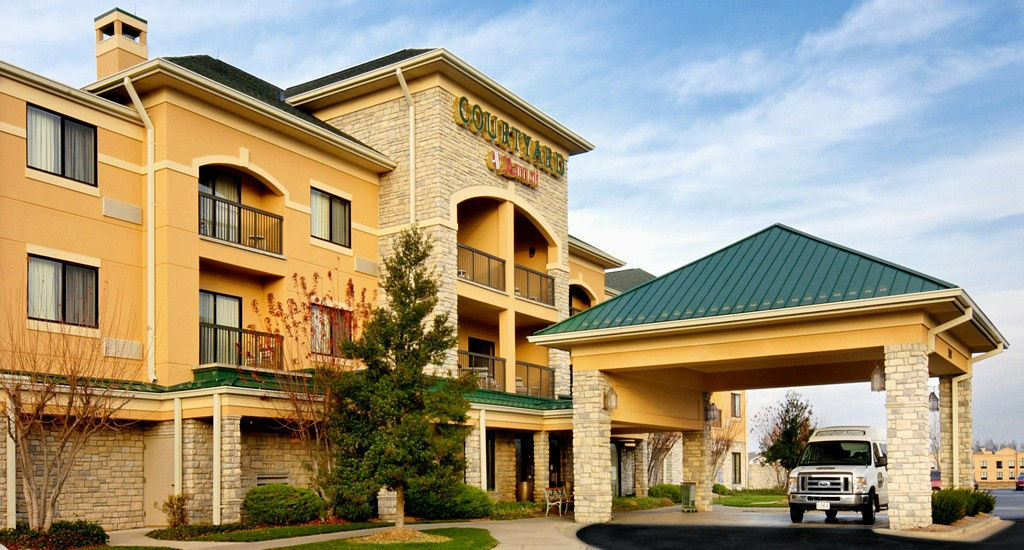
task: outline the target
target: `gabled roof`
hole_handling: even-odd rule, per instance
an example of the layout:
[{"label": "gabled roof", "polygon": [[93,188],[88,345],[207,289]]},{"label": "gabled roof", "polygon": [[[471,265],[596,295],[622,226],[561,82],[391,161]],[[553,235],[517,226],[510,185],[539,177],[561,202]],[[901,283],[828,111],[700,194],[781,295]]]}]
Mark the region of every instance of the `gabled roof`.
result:
[{"label": "gabled roof", "polygon": [[625,292],[640,285],[656,278],[656,276],[640,268],[628,268],[614,271],[607,271],[605,274],[605,287],[619,292],[620,293]]},{"label": "gabled roof", "polygon": [[625,262],[600,249],[570,234],[569,237],[569,251],[570,255],[574,255],[597,264],[603,268],[608,268],[621,267]]},{"label": "gabled roof", "polygon": [[544,335],[700,318],[924,292],[958,287],[950,283],[796,230],[780,224],[776,224],[711,254],[655,279],[536,333]]},{"label": "gabled roof", "polygon": [[365,73],[384,67],[429,51],[432,49],[404,49],[331,74],[289,87],[284,92],[287,97],[306,92]]},{"label": "gabled roof", "polygon": [[295,117],[375,151],[373,148],[304,111],[295,107],[284,101],[284,90],[232,65],[207,55],[191,55],[189,56],[166,57],[162,59],[212,80]]}]

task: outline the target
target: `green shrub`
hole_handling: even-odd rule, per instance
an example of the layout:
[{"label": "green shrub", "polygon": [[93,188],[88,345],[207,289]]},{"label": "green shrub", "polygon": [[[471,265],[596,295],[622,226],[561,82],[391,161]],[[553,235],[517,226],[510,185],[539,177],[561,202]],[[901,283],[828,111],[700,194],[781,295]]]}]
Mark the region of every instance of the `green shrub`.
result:
[{"label": "green shrub", "polygon": [[[496,520],[504,520],[523,519],[531,517],[535,513],[542,510],[543,506],[529,501],[517,502],[510,502],[502,501],[493,504],[489,519]],[[556,513],[552,507],[552,512]]]},{"label": "green shrub", "polygon": [[189,515],[188,506],[192,496],[186,493],[179,494],[181,495],[170,494],[162,503],[158,503],[157,507],[165,514],[169,527],[177,527],[189,524]]},{"label": "green shrub", "polygon": [[488,495],[481,489],[462,483],[458,483],[453,485],[433,482],[429,480],[418,480],[407,489],[406,496],[406,511],[408,515],[425,519],[473,519],[486,517],[491,514],[493,505]]},{"label": "green shrub", "polygon": [[712,493],[725,496],[726,495],[730,495],[734,492],[727,487],[721,484],[717,483],[713,485]]},{"label": "green shrub", "polygon": [[967,507],[966,514],[969,516],[975,516],[980,513],[990,513],[994,508],[997,499],[987,491],[977,491],[964,489],[967,499]]},{"label": "green shrub", "polygon": [[932,519],[933,523],[949,525],[964,517],[968,510],[968,503],[969,497],[966,491],[955,489],[946,489],[932,492]]},{"label": "green shrub", "polygon": [[188,540],[193,538],[211,534],[227,532],[239,530],[246,528],[246,525],[241,523],[227,523],[222,525],[202,524],[194,524],[163,528],[147,532],[146,536],[160,540]]},{"label": "green shrub", "polygon": [[91,546],[105,545],[110,538],[99,524],[82,520],[76,521],[57,521],[53,523],[47,533],[49,540],[49,547],[56,549],[77,548]]},{"label": "green shrub", "polygon": [[627,496],[623,497],[613,497],[612,504],[613,511],[623,511],[644,510],[668,506],[672,506],[673,502],[669,498],[649,497],[636,497]]},{"label": "green shrub", "polygon": [[0,543],[9,548],[26,548],[50,550],[60,550],[105,545],[109,538],[101,526],[92,522],[80,520],[76,521],[55,521],[49,530],[44,532],[31,529],[25,523],[18,523],[14,529],[6,529],[0,530]]},{"label": "green shrub", "polygon": [[309,489],[293,487],[285,484],[269,484],[251,489],[247,494],[243,502],[243,508],[248,517],[250,522],[261,525],[283,525],[308,522],[321,516],[325,507],[322,499],[313,491]]},{"label": "green shrub", "polygon": [[356,482],[351,480],[337,485],[333,488],[335,493],[334,508],[334,513],[338,516],[352,522],[363,522],[372,517],[376,514],[376,500],[379,487],[372,483],[362,481]]},{"label": "green shrub", "polygon": [[680,503],[682,499],[682,491],[680,485],[663,483],[651,486],[648,491],[649,497],[662,498],[668,498],[674,503]]}]

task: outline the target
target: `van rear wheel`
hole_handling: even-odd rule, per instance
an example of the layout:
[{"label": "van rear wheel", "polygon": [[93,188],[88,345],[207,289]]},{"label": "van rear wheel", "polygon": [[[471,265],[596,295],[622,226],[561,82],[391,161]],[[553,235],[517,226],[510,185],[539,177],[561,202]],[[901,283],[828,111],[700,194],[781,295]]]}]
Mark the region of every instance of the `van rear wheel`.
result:
[{"label": "van rear wheel", "polygon": [[804,510],[799,508],[794,507],[790,507],[790,516],[792,523],[801,523],[803,519],[804,515]]}]

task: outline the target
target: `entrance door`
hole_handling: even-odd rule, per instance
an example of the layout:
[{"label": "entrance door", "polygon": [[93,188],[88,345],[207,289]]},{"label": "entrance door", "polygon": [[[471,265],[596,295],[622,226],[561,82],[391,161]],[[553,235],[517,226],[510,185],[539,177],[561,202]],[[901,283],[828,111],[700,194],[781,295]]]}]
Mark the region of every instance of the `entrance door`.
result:
[{"label": "entrance door", "polygon": [[173,481],[173,432],[166,430],[162,430],[158,433],[147,433],[144,439],[144,521],[146,526],[159,526],[166,525],[166,517],[157,507],[157,503],[162,503],[174,492]]},{"label": "entrance door", "polygon": [[[518,435],[514,438],[516,454],[516,478],[517,494],[518,500],[531,500],[533,496],[534,470],[534,451],[532,434],[526,434]],[[524,494],[520,494],[519,488],[525,482],[528,486]]]},{"label": "entrance door", "polygon": [[207,291],[200,291],[199,301],[200,331],[200,364],[221,363],[236,365],[241,365],[241,344],[240,340],[241,316],[241,298]]}]

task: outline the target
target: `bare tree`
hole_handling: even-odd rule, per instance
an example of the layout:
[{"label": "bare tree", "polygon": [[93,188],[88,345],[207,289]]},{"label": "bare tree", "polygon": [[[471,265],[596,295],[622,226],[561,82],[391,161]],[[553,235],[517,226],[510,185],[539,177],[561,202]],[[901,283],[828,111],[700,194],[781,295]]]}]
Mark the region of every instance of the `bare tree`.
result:
[{"label": "bare tree", "polygon": [[[58,514],[58,503],[66,483],[92,437],[101,432],[122,429],[130,423],[118,416],[128,402],[130,383],[140,375],[145,356],[141,343],[131,340],[134,316],[122,311],[106,312],[96,329],[52,322],[26,322],[24,300],[15,298],[6,300],[0,319],[0,387],[7,436],[14,442],[22,495],[25,500],[29,526],[34,529],[48,530]],[[103,300],[114,309],[129,300]]]},{"label": "bare tree", "polygon": [[269,386],[281,392],[283,399],[270,400],[271,406],[276,408],[276,418],[281,427],[300,444],[303,454],[303,464],[309,473],[312,487],[321,497],[331,512],[335,501],[332,480],[334,455],[328,435],[328,419],[333,400],[331,382],[340,372],[357,368],[357,363],[341,356],[341,343],[356,333],[369,316],[370,300],[374,299],[365,288],[357,294],[351,277],[344,284],[343,297],[336,297],[334,275],[328,270],[326,277],[314,272],[310,278],[292,275],[292,295],[282,300],[270,293],[263,302],[254,299],[251,307],[262,324],[259,329],[278,335],[281,339],[279,346],[280,368],[272,374]]},{"label": "bare tree", "polygon": [[727,419],[725,425],[720,428],[713,428],[711,431],[711,442],[709,448],[709,459],[711,466],[712,481],[715,479],[731,449],[740,430],[740,422],[731,419]]},{"label": "bare tree", "polygon": [[931,418],[929,435],[930,451],[932,457],[934,469],[940,469],[941,437],[941,430],[939,421],[938,412],[936,411],[931,414]]},{"label": "bare tree", "polygon": [[682,436],[681,432],[659,432],[650,434],[647,440],[647,444],[650,454],[647,466],[648,487],[664,482],[663,478],[664,462],[674,446],[680,441]]}]

